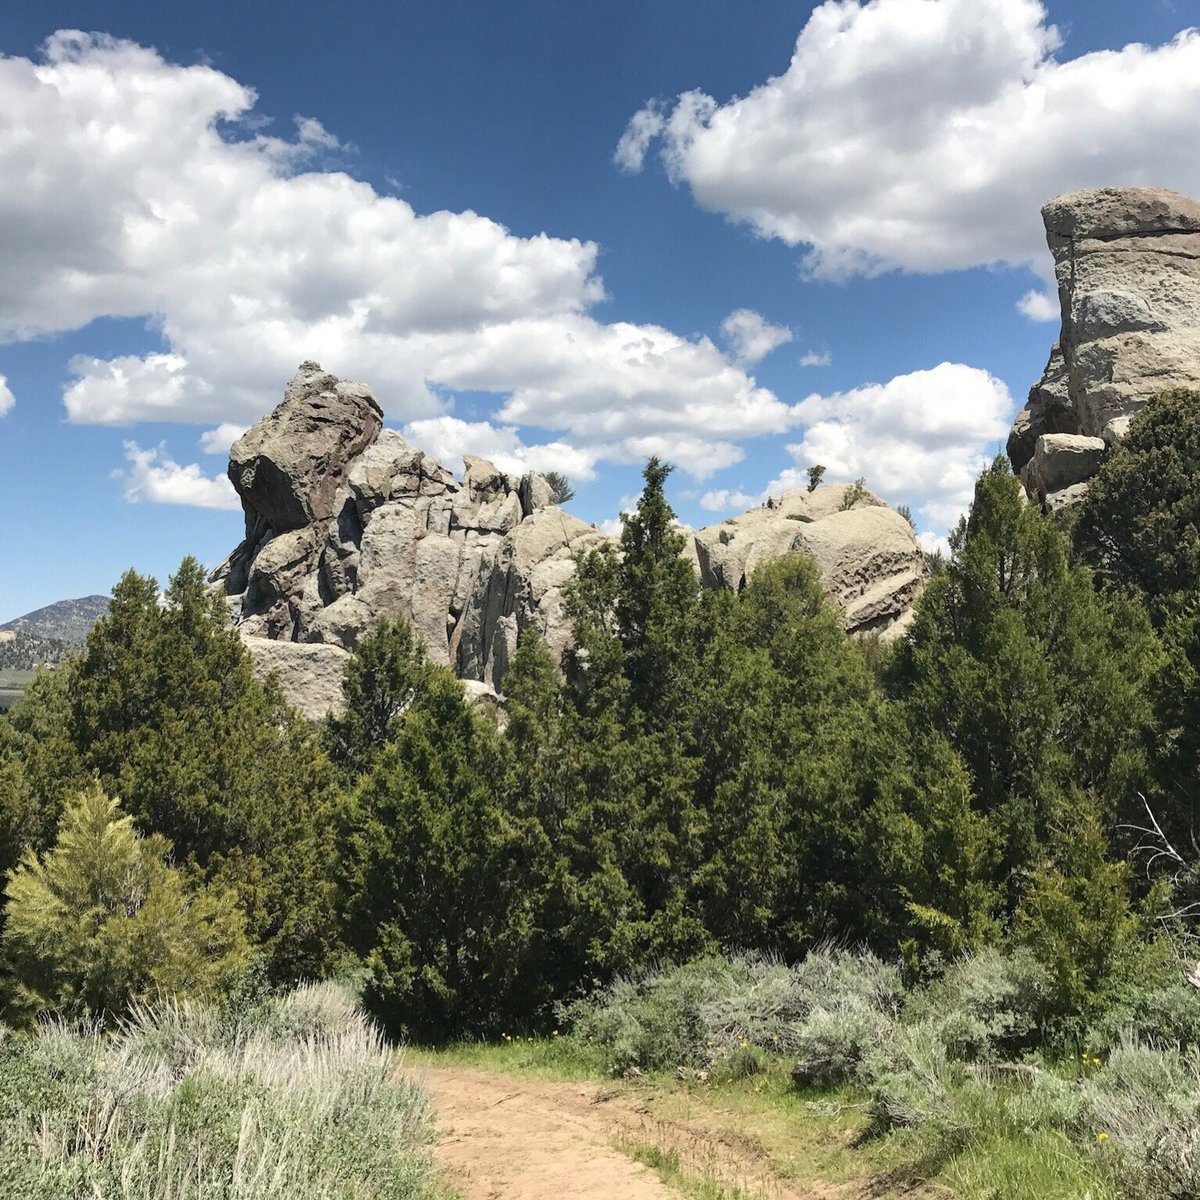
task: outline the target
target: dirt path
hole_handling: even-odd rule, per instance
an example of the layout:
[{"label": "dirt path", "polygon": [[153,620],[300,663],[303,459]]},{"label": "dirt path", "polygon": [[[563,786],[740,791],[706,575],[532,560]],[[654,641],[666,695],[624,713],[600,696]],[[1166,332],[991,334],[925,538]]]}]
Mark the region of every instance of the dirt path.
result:
[{"label": "dirt path", "polygon": [[451,1185],[467,1200],[678,1200],[678,1193],[667,1187],[655,1172],[619,1150],[616,1144],[654,1146],[677,1155],[686,1173],[708,1178],[763,1200],[823,1200],[838,1193],[824,1190],[786,1191],[759,1154],[692,1123],[664,1122],[623,1091],[596,1085],[520,1079],[477,1070],[443,1067],[413,1067],[413,1075],[431,1094],[442,1136],[436,1152]]}]

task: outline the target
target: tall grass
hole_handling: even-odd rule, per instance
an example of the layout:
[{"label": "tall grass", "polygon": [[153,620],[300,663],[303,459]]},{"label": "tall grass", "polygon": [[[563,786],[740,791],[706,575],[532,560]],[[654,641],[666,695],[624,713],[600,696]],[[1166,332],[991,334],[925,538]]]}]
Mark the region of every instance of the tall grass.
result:
[{"label": "tall grass", "polygon": [[397,1074],[397,1058],[343,990],[325,983],[236,1012],[182,1002],[140,1009],[115,1033],[51,1022],[27,1038],[5,1033],[0,1044],[0,1195],[9,1200],[341,1200],[416,1200],[433,1194],[425,1100],[413,1084]]}]

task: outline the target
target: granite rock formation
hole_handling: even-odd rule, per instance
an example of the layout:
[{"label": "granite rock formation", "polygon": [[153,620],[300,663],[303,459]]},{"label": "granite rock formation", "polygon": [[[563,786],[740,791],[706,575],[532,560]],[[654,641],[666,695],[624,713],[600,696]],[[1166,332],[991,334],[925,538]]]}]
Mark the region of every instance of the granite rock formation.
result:
[{"label": "granite rock formation", "polygon": [[[1042,210],[1049,248],[1053,254],[1062,318],[1061,334],[1041,381],[1035,385],[1009,436],[1008,452],[1015,471],[1021,472],[1029,495],[1050,510],[1080,498],[1103,457],[1103,448],[1122,438],[1130,420],[1154,395],[1170,388],[1200,385],[1200,202],[1162,188],[1105,188],[1070,193],[1051,200]],[[1062,442],[1061,437],[1083,438],[1088,445]]]},{"label": "granite rock formation", "polygon": [[908,520],[869,492],[851,492],[852,485],[834,484],[810,492],[798,489],[770,499],[763,505],[694,535],[702,584],[740,592],[759,566],[790,553],[804,552],[816,559],[828,596],[842,608],[849,633],[881,632],[886,637],[897,637],[906,628],[927,575],[925,560]]},{"label": "granite rock formation", "polygon": [[[223,591],[261,674],[275,672],[288,695],[311,720],[338,706],[343,665],[364,632],[383,616],[404,616],[420,634],[432,658],[472,682],[471,699],[484,708],[499,689],[523,629],[537,628],[557,657],[570,640],[563,600],[578,555],[611,540],[554,504],[551,487],[539,474],[509,475],[482,458],[466,456],[462,479],[383,425],[380,406],[367,386],[342,381],[306,361],[289,385],[282,403],[233,445],[229,473],[245,513],[245,538],[211,578]],[[903,630],[925,577],[924,559],[908,521],[868,493],[833,484],[811,493],[792,491],[738,517],[691,535],[691,552],[704,585],[739,590],[763,562],[798,550],[814,555],[831,598],[843,607],[850,632]]]}]

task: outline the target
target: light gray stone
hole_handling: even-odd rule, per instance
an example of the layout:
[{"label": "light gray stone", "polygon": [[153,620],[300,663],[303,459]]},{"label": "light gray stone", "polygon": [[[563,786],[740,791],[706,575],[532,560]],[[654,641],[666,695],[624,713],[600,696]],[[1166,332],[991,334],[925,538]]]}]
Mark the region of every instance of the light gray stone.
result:
[{"label": "light gray stone", "polygon": [[850,498],[848,485],[830,485],[811,492],[792,490],[747,513],[695,533],[694,542],[703,585],[740,592],[760,566],[791,553],[807,553],[816,561],[827,594],[844,611],[848,632],[889,632],[906,617],[923,588],[927,573],[924,556],[908,521],[868,492],[850,508],[843,508]]},{"label": "light gray stone", "polygon": [[1068,373],[1060,346],[1057,342],[1053,347],[1046,367],[1040,380],[1031,388],[1026,406],[1018,414],[1008,438],[1007,452],[1014,471],[1019,474],[1027,463],[1032,459],[1038,438],[1047,433],[1079,433],[1078,416],[1070,397]]},{"label": "light gray stone", "polygon": [[[247,499],[247,539],[213,577],[226,590],[235,621],[261,661],[276,668],[289,695],[311,716],[329,710],[333,685],[323,677],[341,660],[383,616],[410,621],[433,660],[450,666],[482,696],[497,694],[523,631],[535,629],[558,660],[571,641],[565,599],[579,556],[614,540],[555,506],[546,478],[532,471],[518,478],[479,457],[467,456],[461,484],[444,466],[375,421],[374,400],[362,385],[345,384],[306,363],[280,407],[248,434],[230,469],[242,479]],[[684,528],[688,555],[707,585],[740,589],[761,563],[794,551],[814,554],[831,597],[841,605],[853,630],[901,628],[924,581],[923,561],[908,524],[875,496],[844,485],[830,485],[813,493],[791,492],[726,524],[696,533]],[[292,497],[304,523],[278,530],[266,522],[278,497]],[[262,463],[279,472],[291,460],[296,473],[264,493]],[[344,437],[330,426],[339,410],[346,412],[351,431]],[[253,472],[240,469],[254,457]],[[268,496],[260,510],[250,504]]]},{"label": "light gray stone", "polygon": [[[1047,419],[1052,405],[1043,405],[1041,417],[1033,402],[1019,414],[1009,441],[1010,459],[1018,472],[1031,460],[1041,435],[1074,433],[1112,443],[1121,439],[1130,421],[1156,394],[1175,387],[1196,387],[1200,382],[1200,202],[1162,188],[1107,188],[1074,192],[1051,200],[1043,209],[1048,245],[1053,255],[1062,319],[1060,346],[1073,425]],[[1059,508],[1082,494],[1074,482],[1029,493],[1045,505],[1050,494],[1060,493]],[[1053,383],[1056,396],[1060,390],[1049,369],[1043,383]]]},{"label": "light gray stone", "polygon": [[398,433],[392,430],[382,430],[376,441],[359,456],[349,472],[347,481],[361,517],[386,502],[402,496],[417,495],[422,491],[422,466],[424,455],[413,447]]},{"label": "light gray stone", "polygon": [[554,495],[552,487],[541,474],[530,472],[521,477],[519,488],[519,493],[522,515],[526,518],[539,509],[547,507],[554,503]]},{"label": "light gray stone", "polygon": [[307,721],[316,723],[331,713],[339,713],[345,704],[342,687],[345,668],[351,655],[339,646],[315,643],[302,643],[250,636],[243,634],[243,640],[250,651],[254,673],[261,680],[275,676],[285,696]]},{"label": "light gray stone", "polygon": [[1038,439],[1033,459],[1023,477],[1031,498],[1038,499],[1044,504],[1049,495],[1085,482],[1099,469],[1108,450],[1103,438],[1063,434],[1045,434]]}]

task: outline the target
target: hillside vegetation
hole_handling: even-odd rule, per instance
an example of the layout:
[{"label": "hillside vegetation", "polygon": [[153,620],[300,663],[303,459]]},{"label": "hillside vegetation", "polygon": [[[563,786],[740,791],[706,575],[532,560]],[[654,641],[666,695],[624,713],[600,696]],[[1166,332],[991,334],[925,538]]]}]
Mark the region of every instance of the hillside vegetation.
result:
[{"label": "hillside vegetation", "polygon": [[[77,657],[40,676],[0,727],[0,870],[8,871],[0,996],[6,1021],[23,1030],[46,1014],[115,1028],[172,998],[221,1007],[232,994],[283,992],[300,980],[350,975],[388,1033],[426,1042],[566,1032],[609,1070],[678,1068],[735,1079],[795,1066],[795,1090],[852,1089],[873,1138],[924,1137],[930,1155],[986,1151],[1069,1163],[1076,1194],[1184,1198],[1200,1188],[1200,1013],[1191,958],[1200,885],[1193,834],[1200,707],[1199,396],[1171,393],[1136,418],[1072,522],[1042,517],[1001,459],[987,470],[902,644],[848,639],[810,561],[795,555],[760,568],[742,593],[701,592],[664,494],[669,468],[653,459],[619,542],[582,557],[567,601],[575,642],[560,664],[527,632],[508,670],[502,721],[478,712],[402,621],[368,633],[346,671],[346,712],[313,731],[252,674],[244,646],[193,560],[185,560],[161,602],[156,581],[126,574]],[[1029,1180],[1000,1194],[1037,1196]],[[960,1180],[960,1195],[990,1194]]]}]

